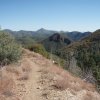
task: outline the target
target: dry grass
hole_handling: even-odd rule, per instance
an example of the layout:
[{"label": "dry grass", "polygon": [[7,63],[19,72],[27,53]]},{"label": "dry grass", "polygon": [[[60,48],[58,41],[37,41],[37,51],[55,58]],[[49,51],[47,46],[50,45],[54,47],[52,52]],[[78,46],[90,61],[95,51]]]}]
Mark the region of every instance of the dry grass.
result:
[{"label": "dry grass", "polygon": [[55,66],[52,67],[51,67],[47,70],[50,72],[55,74],[54,78],[55,82],[54,86],[58,89],[63,90],[67,89],[68,88],[72,89],[76,91],[85,90],[83,89],[90,91],[95,91],[95,86],[91,85],[93,84],[87,83],[83,81],[79,78],[75,77],[68,72],[59,67]]},{"label": "dry grass", "polygon": [[2,94],[3,93],[7,93],[9,91],[10,94],[13,88],[14,88],[15,84],[13,80],[14,79],[12,79],[7,76],[2,76],[0,79],[0,93]]},{"label": "dry grass", "polygon": [[23,68],[22,66],[22,71],[25,72],[31,72],[31,70],[32,70],[30,66],[24,66]]},{"label": "dry grass", "polygon": [[32,68],[32,63],[28,58],[24,58],[22,61],[22,63],[20,67],[21,67],[23,72],[30,72],[32,70],[31,66]]},{"label": "dry grass", "polygon": [[21,74],[21,70],[18,70],[18,68],[12,66],[8,66],[7,68],[6,66],[6,71],[12,73],[13,73],[18,76]]},{"label": "dry grass", "polygon": [[19,78],[17,79],[20,81],[24,81],[29,79],[29,75],[27,73],[23,73],[25,74],[23,75]]},{"label": "dry grass", "polygon": [[6,100],[6,98],[2,95],[0,95],[0,100]]},{"label": "dry grass", "polygon": [[99,100],[100,98],[99,94],[98,94],[94,92],[94,93],[90,91],[88,91],[87,91],[85,96],[84,94],[84,100]]},{"label": "dry grass", "polygon": [[29,58],[31,57],[35,57],[36,55],[35,56],[34,52],[30,52],[29,50],[25,49],[23,49],[23,56],[25,56]]},{"label": "dry grass", "polygon": [[84,96],[84,100],[94,100],[94,99],[91,93],[90,92],[86,92],[88,93]]},{"label": "dry grass", "polygon": [[3,94],[4,95],[7,97],[10,97],[14,95],[15,94],[11,91],[4,91]]}]

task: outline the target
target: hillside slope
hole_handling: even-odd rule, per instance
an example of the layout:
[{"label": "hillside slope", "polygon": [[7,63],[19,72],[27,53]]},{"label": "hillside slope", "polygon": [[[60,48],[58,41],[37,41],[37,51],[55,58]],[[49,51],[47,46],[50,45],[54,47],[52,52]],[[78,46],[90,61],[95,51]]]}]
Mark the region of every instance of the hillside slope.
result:
[{"label": "hillside slope", "polygon": [[[89,82],[96,84],[98,90],[100,91],[100,30],[98,30],[94,32],[89,36],[85,38],[80,41],[74,42],[71,44],[62,48],[58,51],[57,51],[56,55],[64,59],[66,59],[66,60],[68,63],[67,67],[66,65],[65,68],[70,69],[71,72],[75,71],[74,72],[74,73],[82,78],[84,78]],[[72,60],[75,59],[74,61]],[[73,68],[71,67],[74,66]]]},{"label": "hillside slope", "polygon": [[68,37],[63,36],[63,35],[58,33],[54,33],[54,34],[41,42],[47,51],[50,52],[54,53],[58,50],[68,45],[72,42]]},{"label": "hillside slope", "polygon": [[2,75],[0,77],[0,100],[99,100],[100,96],[96,91],[94,86],[91,84],[87,83],[80,79],[74,76],[68,72],[64,70],[60,67],[52,63],[53,62],[36,53],[28,51],[29,50],[24,50],[23,53],[24,53],[22,59],[19,63],[3,67],[1,71],[2,73]]}]

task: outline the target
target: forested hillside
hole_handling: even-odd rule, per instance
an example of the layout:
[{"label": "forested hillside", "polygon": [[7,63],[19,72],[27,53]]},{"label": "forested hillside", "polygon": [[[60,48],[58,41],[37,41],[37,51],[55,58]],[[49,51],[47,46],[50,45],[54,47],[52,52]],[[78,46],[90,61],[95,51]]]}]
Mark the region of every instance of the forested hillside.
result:
[{"label": "forested hillside", "polygon": [[[78,66],[82,69],[83,73],[84,74],[88,75],[90,74],[89,73],[94,75],[92,76],[96,79],[95,81],[98,85],[99,90],[100,88],[100,30],[98,30],[92,34],[89,38],[84,39],[82,44],[77,47],[75,56],[76,56]],[[91,76],[87,76],[89,77]]]}]

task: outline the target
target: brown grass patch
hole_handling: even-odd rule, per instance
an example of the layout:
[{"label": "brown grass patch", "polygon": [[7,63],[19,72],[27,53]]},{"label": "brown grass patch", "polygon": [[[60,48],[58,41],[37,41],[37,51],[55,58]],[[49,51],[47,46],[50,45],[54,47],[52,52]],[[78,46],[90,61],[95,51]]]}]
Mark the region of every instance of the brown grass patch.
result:
[{"label": "brown grass patch", "polygon": [[55,82],[54,86],[58,89],[63,90],[67,89],[68,88],[72,89],[76,91],[79,91],[84,89],[90,91],[95,91],[95,86],[89,83],[87,83],[82,80],[81,79],[74,76],[70,73],[67,71],[66,71],[63,69],[59,67],[55,66],[51,67],[47,70],[50,72],[55,74],[54,78]]},{"label": "brown grass patch", "polygon": [[84,94],[84,100],[99,100],[100,99],[100,95],[99,94],[95,92],[88,91],[87,91],[85,96]]},{"label": "brown grass patch", "polygon": [[35,53],[33,52],[28,51],[30,50],[24,49],[23,50],[23,56],[26,56],[30,58],[31,57],[35,57]]},{"label": "brown grass patch", "polygon": [[24,58],[22,61],[22,63],[20,67],[21,67],[23,72],[29,72],[33,69],[31,68],[33,65],[32,60],[31,62],[28,58]]},{"label": "brown grass patch", "polygon": [[19,78],[17,79],[21,81],[28,80],[29,79],[29,75],[26,73]]},{"label": "brown grass patch", "polygon": [[2,95],[0,95],[0,100],[6,100],[6,98]]},{"label": "brown grass patch", "polygon": [[25,72],[31,72],[31,70],[32,70],[30,66],[24,66],[23,68],[22,66],[22,71]]},{"label": "brown grass patch", "polygon": [[7,76],[2,76],[4,77],[0,77],[0,93],[4,93],[8,91],[10,91],[10,93],[15,85],[14,81],[12,80],[14,79],[12,79]]},{"label": "brown grass patch", "polygon": [[8,71],[8,72],[16,74],[18,77],[21,73],[21,71],[19,71],[17,67],[9,66],[7,68],[6,66],[6,71]]},{"label": "brown grass patch", "polygon": [[10,97],[14,95],[14,93],[8,90],[9,91],[4,91],[3,94],[4,95],[7,97]]}]

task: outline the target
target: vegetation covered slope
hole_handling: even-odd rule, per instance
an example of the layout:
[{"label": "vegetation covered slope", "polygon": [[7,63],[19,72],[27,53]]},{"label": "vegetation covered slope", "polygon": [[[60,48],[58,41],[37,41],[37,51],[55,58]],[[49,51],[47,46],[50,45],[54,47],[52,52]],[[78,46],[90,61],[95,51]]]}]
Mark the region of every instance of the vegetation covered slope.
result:
[{"label": "vegetation covered slope", "polygon": [[[96,31],[88,37],[85,38],[80,41],[76,42],[73,43],[68,46],[65,47],[57,51],[56,54],[57,55],[62,58],[66,60],[67,62],[66,66],[65,67],[65,68],[70,67],[70,63],[73,63],[70,61],[74,58],[75,58],[77,63],[76,63],[77,65],[75,66],[78,66],[81,70],[81,76],[86,80],[93,83],[96,83],[97,86],[100,87],[100,30],[98,30]],[[76,73],[78,73],[77,71]]]},{"label": "vegetation covered slope", "polygon": [[77,41],[82,39],[91,35],[91,32],[85,32],[81,33],[83,32],[74,31],[72,32],[67,33],[67,36],[71,38],[73,41]]},{"label": "vegetation covered slope", "polygon": [[35,43],[36,43],[35,39],[34,39],[32,34],[34,34],[34,32],[30,31],[22,31],[24,30],[18,31],[12,31],[7,29],[5,30],[4,31],[14,36],[17,42],[23,46],[25,48],[29,48]]},{"label": "vegetation covered slope", "polygon": [[85,72],[85,74],[89,73],[89,71],[92,71],[92,73],[96,80],[96,82],[98,85],[99,87],[100,85],[100,30],[98,30],[92,34],[89,38],[84,39],[82,44],[77,47],[75,56],[76,56],[78,66],[82,69],[83,72]]},{"label": "vegetation covered slope", "polygon": [[52,53],[54,53],[61,48],[63,48],[63,47],[68,45],[72,42],[69,38],[65,37],[58,33],[56,33],[54,34],[48,38],[42,41],[42,43],[46,49],[48,51]]},{"label": "vegetation covered slope", "polygon": [[21,56],[21,51],[22,53],[21,48],[15,41],[13,36],[8,33],[6,33],[2,31],[0,31],[0,65],[4,65],[9,63],[17,61]]}]

